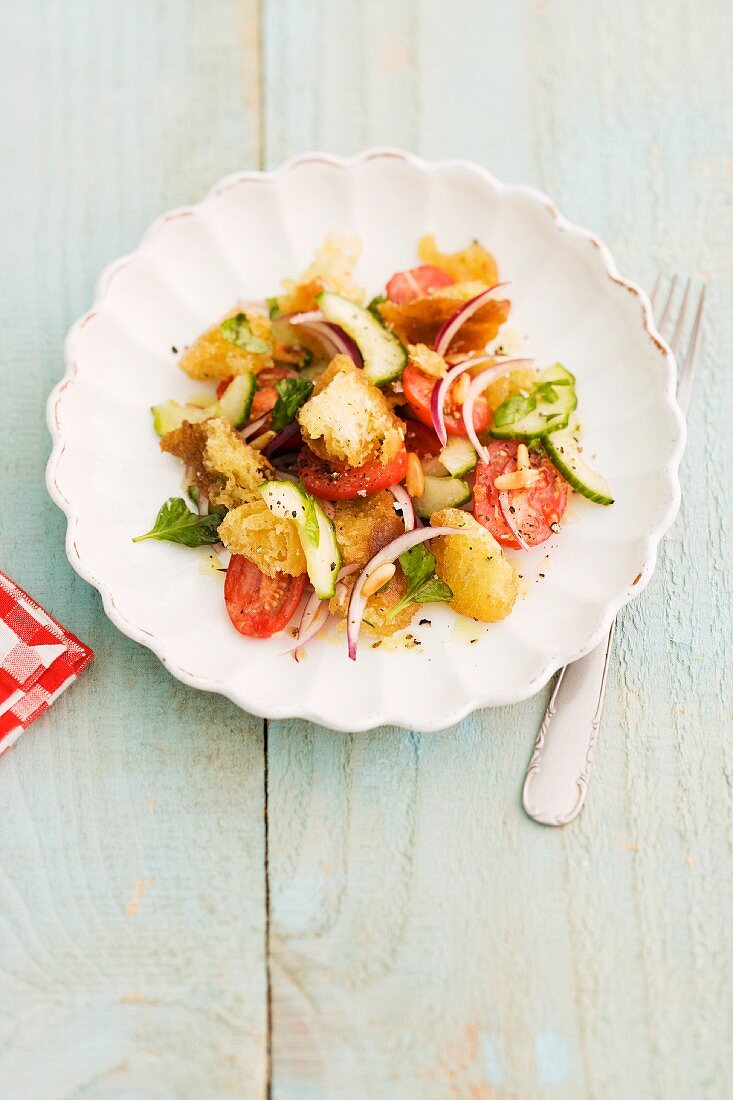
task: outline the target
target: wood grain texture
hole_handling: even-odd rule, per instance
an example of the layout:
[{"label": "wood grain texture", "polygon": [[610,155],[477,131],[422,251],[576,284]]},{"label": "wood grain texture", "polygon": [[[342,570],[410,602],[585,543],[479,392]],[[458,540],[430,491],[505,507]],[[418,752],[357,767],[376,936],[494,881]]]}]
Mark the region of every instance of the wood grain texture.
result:
[{"label": "wood grain texture", "polygon": [[89,305],[93,282],[103,265],[135,246],[148,221],[165,209],[197,198],[222,174],[260,158],[256,4],[129,0],[125,3],[16,1],[2,5],[0,43],[3,101],[2,179],[4,262],[0,271],[0,373],[4,403],[0,450],[4,505],[0,519],[0,564],[96,651],[96,661],[82,679],[0,762],[0,1095],[9,1100],[261,1098],[267,1078],[262,724],[218,697],[189,691],[169,677],[150,653],[122,637],[104,617],[98,596],[70,570],[63,551],[64,519],[46,495],[42,475],[50,445],[44,421],[46,394],[62,373],[62,338],[71,321]]},{"label": "wood grain texture", "polygon": [[624,273],[650,286],[657,268],[701,273],[713,279],[706,350],[691,415],[683,512],[663,551],[660,571],[642,599],[622,616],[590,798],[581,820],[565,831],[542,830],[521,815],[517,794],[545,699],[473,717],[452,731],[424,737],[391,729],[349,738],[296,722],[270,724],[269,781],[273,1083],[275,1100],[339,1098],[568,1098],[727,1097],[733,1088],[726,1052],[733,1029],[733,955],[731,937],[731,582],[724,565],[731,543],[726,454],[732,388],[725,372],[733,349],[731,191],[732,14],[729,5],[559,0],[511,4],[414,2],[331,5],[283,0],[265,5],[265,107],[268,163],[315,145],[347,153],[369,144],[400,143],[427,155],[473,156],[510,181],[534,183],[551,193],[568,215],[608,240]]},{"label": "wood grain texture", "polygon": [[[0,11],[0,86],[13,109],[2,117],[5,264],[0,271],[0,376],[5,403],[0,455],[6,507],[0,514],[0,564],[97,650],[95,666],[0,763],[0,1095],[26,1100],[247,1100],[265,1096],[269,1069],[274,1100],[611,1100],[724,1100],[733,1092],[729,1047],[733,1031],[731,653],[731,512],[727,487],[733,346],[733,73],[733,10],[721,0],[516,1],[327,0],[9,0]],[[350,737],[296,722],[269,725],[267,806],[273,1064],[268,1068],[263,744],[261,726],[224,700],[185,689],[105,620],[96,594],[73,574],[63,556],[63,518],[46,497],[41,477],[50,444],[42,420],[46,394],[60,374],[62,334],[89,302],[93,279],[105,263],[132,247],[153,216],[199,197],[223,173],[318,147],[349,153],[371,143],[398,143],[428,156],[473,156],[507,180],[537,184],[610,243],[623,272],[649,286],[658,267],[694,271],[712,278],[705,352],[691,412],[682,515],[664,545],[659,572],[641,600],[622,615],[590,797],[580,820],[563,832],[541,829],[522,816],[518,793],[545,699],[474,716],[453,730],[427,736],[391,729]]]}]

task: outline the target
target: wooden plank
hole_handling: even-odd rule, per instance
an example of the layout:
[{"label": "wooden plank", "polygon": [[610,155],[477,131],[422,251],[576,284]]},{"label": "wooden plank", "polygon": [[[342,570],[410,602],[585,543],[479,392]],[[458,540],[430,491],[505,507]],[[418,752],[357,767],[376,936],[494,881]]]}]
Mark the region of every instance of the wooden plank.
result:
[{"label": "wooden plank", "polygon": [[423,737],[391,729],[351,738],[295,722],[269,725],[269,837],[274,1096],[279,1100],[352,1096],[411,1097],[724,1097],[733,1089],[726,1050],[732,1022],[730,751],[730,580],[721,569],[731,537],[724,454],[732,393],[722,374],[733,350],[730,149],[732,13],[715,3],[585,4],[580,0],[504,5],[459,0],[448,9],[434,0],[345,5],[270,0],[265,13],[265,108],[268,162],[312,146],[350,153],[365,144],[397,142],[429,155],[467,155],[484,162],[504,178],[544,186],[570,215],[608,239],[624,272],[649,283],[660,264],[714,277],[707,351],[693,407],[682,516],[664,547],[659,574],[641,600],[622,617],[591,796],[581,820],[563,832],[540,829],[521,815],[518,793],[544,699],[474,717],[452,731]]},{"label": "wooden plank", "polygon": [[266,999],[262,725],[221,698],[188,690],[170,678],[153,655],[119,635],[102,613],[99,597],[72,572],[63,553],[64,520],[46,495],[42,474],[50,445],[43,417],[46,394],[62,372],[62,338],[69,324],[90,303],[93,280],[103,265],[133,247],[149,221],[169,207],[195,200],[222,174],[260,159],[256,0],[81,2],[71,4],[28,0],[3,6],[0,42],[3,100],[14,105],[3,121],[6,262],[0,271],[3,416],[0,451],[4,496],[0,525],[1,566],[97,650],[94,666],[0,762],[0,1093],[30,1100],[158,1096],[258,1098],[266,1091]]}]

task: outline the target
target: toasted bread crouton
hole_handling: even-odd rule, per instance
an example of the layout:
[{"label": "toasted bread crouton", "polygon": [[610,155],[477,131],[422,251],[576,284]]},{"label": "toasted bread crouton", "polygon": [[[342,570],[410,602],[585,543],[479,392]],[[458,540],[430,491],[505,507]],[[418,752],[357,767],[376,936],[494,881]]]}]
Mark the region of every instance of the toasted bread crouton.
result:
[{"label": "toasted bread crouton", "polygon": [[[221,322],[207,330],[180,356],[179,367],[192,378],[199,379],[224,380],[240,374],[251,373],[257,374],[261,370],[272,365],[271,336],[271,320],[260,310],[248,309],[245,314],[253,336],[268,342],[268,350],[260,354],[249,351],[226,338],[222,333]],[[240,311],[232,311],[227,317],[234,317]]]},{"label": "toasted bread crouton", "polygon": [[493,536],[472,515],[459,509],[449,508],[432,513],[431,526],[447,526],[465,529],[467,535],[442,536],[431,541],[431,551],[435,557],[437,575],[449,585],[453,593],[450,605],[457,613],[485,622],[494,622],[503,619],[510,613],[518,592],[518,582],[514,568]]},{"label": "toasted bread crouton", "polygon": [[228,512],[219,528],[219,534],[225,546],[234,554],[240,554],[248,558],[267,576],[273,577],[280,573],[296,576],[306,572],[306,563],[297,529],[292,520],[278,518],[271,513],[259,493],[255,491],[247,502],[241,504]]},{"label": "toasted bread crouton", "polygon": [[[389,636],[409,625],[417,609],[417,605],[411,604],[402,609],[391,619],[387,618],[388,614],[407,592],[408,583],[400,567],[398,565],[396,573],[385,587],[370,597],[367,601],[362,622],[362,630],[366,633],[381,636]],[[330,601],[330,611],[341,618],[346,616],[351,592],[360,574],[355,574],[348,577],[338,586],[336,595]]]},{"label": "toasted bread crouton", "polygon": [[358,261],[361,250],[361,244],[357,237],[344,234],[328,234],[307,270],[297,279],[283,279],[284,292],[278,303],[282,313],[300,312],[317,309],[316,296],[326,289],[335,292],[360,305],[364,303],[365,293],[353,280],[353,271]]},{"label": "toasted bread crouton", "polygon": [[439,250],[434,236],[430,234],[422,237],[418,243],[418,254],[422,262],[437,267],[447,273],[458,283],[473,280],[483,283],[487,286],[495,284],[498,280],[498,270],[496,262],[492,254],[475,240],[467,248],[454,253],[444,253]]},{"label": "toasted bread crouton", "polygon": [[163,437],[160,444],[162,450],[179,458],[191,469],[193,478],[200,491],[204,492],[212,504],[233,508],[247,501],[262,482],[277,477],[276,471],[261,453],[243,442],[229,422],[222,418],[214,418],[195,425],[185,422],[181,427]]},{"label": "toasted bread crouton", "polygon": [[[382,318],[405,345],[425,344],[433,346],[439,330],[445,322],[451,318],[460,305],[486,288],[481,284],[458,284],[440,289],[434,294],[401,304],[389,301],[381,302],[377,308]],[[483,348],[495,337],[509,315],[510,301],[502,299],[490,299],[459,329],[450,346],[451,353]]]},{"label": "toasted bread crouton", "polygon": [[349,357],[341,355],[335,358],[317,381],[312,397],[299,409],[298,418],[304,440],[313,452],[327,461],[357,467],[378,458],[384,465],[396,456],[403,444],[404,430],[398,418],[391,412],[383,393],[369,382],[362,370],[356,367]]},{"label": "toasted bread crouton", "polygon": [[334,529],[344,565],[355,564],[363,566],[381,549],[404,532],[404,522],[396,513],[392,494],[384,490],[363,499],[339,501],[334,503]]}]

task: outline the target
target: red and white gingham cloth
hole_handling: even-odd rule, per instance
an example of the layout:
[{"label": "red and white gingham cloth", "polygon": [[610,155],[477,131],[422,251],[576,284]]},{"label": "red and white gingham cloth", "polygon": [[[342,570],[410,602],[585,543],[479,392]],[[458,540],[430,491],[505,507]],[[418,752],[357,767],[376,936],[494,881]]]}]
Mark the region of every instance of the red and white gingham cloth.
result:
[{"label": "red and white gingham cloth", "polygon": [[7,576],[0,571],[0,755],[13,744],[27,726],[44,712],[93,660],[92,650],[63,628]]}]

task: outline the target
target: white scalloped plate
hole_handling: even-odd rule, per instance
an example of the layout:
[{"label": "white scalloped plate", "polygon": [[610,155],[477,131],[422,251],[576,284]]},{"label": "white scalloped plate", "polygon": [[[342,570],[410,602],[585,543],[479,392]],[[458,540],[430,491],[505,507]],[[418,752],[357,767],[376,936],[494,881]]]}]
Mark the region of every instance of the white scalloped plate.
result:
[{"label": "white scalloped plate", "polygon": [[[618,275],[609,251],[597,238],[565,221],[548,198],[533,189],[503,185],[481,167],[464,161],[427,162],[397,150],[375,150],[348,160],[317,153],[296,158],[274,173],[247,172],[226,178],[199,205],[169,213],[155,222],[136,251],[107,268],[100,281],[94,306],[68,333],[66,375],[49,398],[48,421],[55,444],[46,474],[50,494],[68,516],[67,553],[73,568],[100,591],[107,614],[124,633],[152,649],[177,678],[198,688],[223,693],[251,713],[271,718],[303,717],[336,729],[355,731],[390,723],[425,732],[449,726],[476,708],[517,702],[537,692],[560,666],[583,655],[599,642],[619,608],[641,592],[653,572],[659,540],[674,519],[679,501],[678,467],[684,444],[684,423],[674,397],[675,366],[670,350],[654,329],[647,295]],[[198,553],[166,543],[132,544],[131,536],[147,529],[163,500],[180,491],[180,465],[159,451],[148,406],[170,396],[184,399],[192,386],[178,370],[171,346],[183,347],[239,298],[258,298],[277,291],[281,278],[303,269],[327,231],[354,231],[364,243],[358,275],[370,293],[380,289],[391,272],[415,264],[417,238],[430,230],[448,250],[477,237],[496,254],[503,279],[511,280],[512,328],[526,337],[525,350],[544,364],[560,359],[576,376],[587,450],[616,492],[616,504],[605,509],[575,497],[561,535],[527,555],[521,567],[529,589],[505,622],[474,631],[444,606],[426,610],[432,625],[413,627],[420,646],[392,651],[363,641],[357,663],[348,661],[343,634],[316,640],[302,664],[282,655],[283,637],[263,642],[243,638],[229,625],[219,584],[200,570]]]}]

